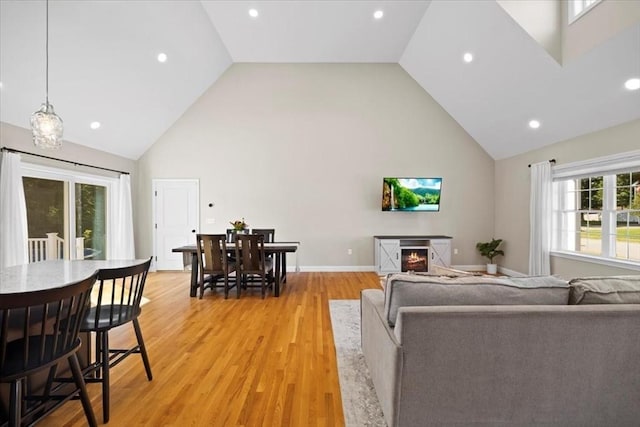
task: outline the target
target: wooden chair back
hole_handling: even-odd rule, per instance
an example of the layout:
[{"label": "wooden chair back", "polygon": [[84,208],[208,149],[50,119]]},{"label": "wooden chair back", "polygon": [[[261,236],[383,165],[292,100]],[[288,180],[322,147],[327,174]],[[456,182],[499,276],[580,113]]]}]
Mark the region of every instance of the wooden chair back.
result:
[{"label": "wooden chair back", "polygon": [[[88,278],[59,288],[4,295],[0,299],[0,382],[9,389],[9,404],[7,410],[7,420],[3,420],[5,407],[0,407],[0,424],[14,426],[35,424],[75,396],[79,395],[89,427],[98,426],[96,421],[78,360],[77,352],[81,345],[80,332],[90,300],[91,291],[96,279],[95,273]],[[61,379],[56,376],[60,366],[66,359],[76,387],[69,390],[66,378]],[[38,384],[45,377],[44,384]]]},{"label": "wooden chair back", "polygon": [[238,235],[235,244],[236,244],[236,258],[238,265],[238,272],[241,274],[256,274],[265,275],[265,269],[264,236],[257,234],[242,234]]},{"label": "wooden chair back", "polygon": [[0,382],[6,382],[29,375],[34,372],[57,363],[76,351],[80,345],[79,333],[81,324],[87,309],[92,288],[96,280],[95,274],[87,279],[59,288],[16,294],[3,295],[0,299]]},{"label": "wooden chair back", "polygon": [[257,229],[255,228],[251,230],[251,234],[255,234],[262,235],[264,238],[264,242],[268,242],[271,243],[275,241],[275,230],[274,228],[262,229]]},{"label": "wooden chair back", "polygon": [[145,262],[137,265],[121,268],[115,268],[99,269],[97,277],[98,284],[92,295],[92,306],[88,311],[82,331],[88,331],[107,330],[127,323],[138,317],[141,311],[140,307],[147,275],[151,262],[151,258]]},{"label": "wooden chair back", "polygon": [[233,229],[226,229],[226,241],[229,243],[235,243],[236,239],[237,234],[244,234],[248,233],[248,228],[247,230],[243,230],[239,232],[236,230],[232,228]]},{"label": "wooden chair back", "polygon": [[200,279],[203,280],[205,274],[225,274],[227,270],[227,264],[228,260],[227,255],[226,236],[223,234],[198,234],[197,239],[198,243],[197,250],[199,264]]}]

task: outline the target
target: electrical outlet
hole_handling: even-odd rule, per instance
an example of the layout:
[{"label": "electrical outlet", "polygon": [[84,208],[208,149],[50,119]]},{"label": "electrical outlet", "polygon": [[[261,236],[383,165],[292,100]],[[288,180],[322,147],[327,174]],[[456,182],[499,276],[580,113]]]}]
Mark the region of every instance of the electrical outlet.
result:
[{"label": "electrical outlet", "polygon": [[348,249],[347,251],[348,255],[352,255],[353,253],[352,249]]},{"label": "electrical outlet", "polygon": [[457,255],[458,253],[458,249],[456,248],[455,247],[453,251],[454,255]]}]

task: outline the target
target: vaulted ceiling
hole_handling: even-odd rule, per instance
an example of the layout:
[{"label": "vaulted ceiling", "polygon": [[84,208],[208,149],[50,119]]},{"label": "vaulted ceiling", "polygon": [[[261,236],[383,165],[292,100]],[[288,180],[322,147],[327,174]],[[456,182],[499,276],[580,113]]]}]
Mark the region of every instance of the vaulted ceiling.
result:
[{"label": "vaulted ceiling", "polygon": [[[65,122],[65,140],[134,159],[142,155],[233,62],[342,63],[398,63],[495,159],[508,157],[562,140],[640,118],[640,91],[624,91],[624,80],[640,76],[640,23],[632,25],[562,66],[493,0],[453,1],[328,1],[221,1],[157,0],[101,1],[51,0],[49,7],[49,99]],[[45,1],[1,0],[0,5],[0,121],[28,129],[30,116],[45,99]],[[534,117],[543,125],[533,132],[526,123]],[[469,64],[462,62],[463,52],[473,52],[475,60]],[[385,11],[381,20],[372,18],[375,10]],[[166,63],[157,62],[158,53],[167,54]],[[247,12],[254,7],[260,15],[252,19]],[[102,124],[97,131],[89,127],[95,120]]]}]

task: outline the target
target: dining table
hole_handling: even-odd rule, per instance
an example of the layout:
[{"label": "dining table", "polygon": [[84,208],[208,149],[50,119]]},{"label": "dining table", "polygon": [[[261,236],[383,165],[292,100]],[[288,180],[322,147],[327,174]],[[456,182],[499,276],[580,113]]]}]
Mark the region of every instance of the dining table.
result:
[{"label": "dining table", "polygon": [[[274,272],[274,296],[279,298],[281,287],[286,281],[286,275],[287,271],[286,262],[286,253],[296,253],[300,245],[300,242],[264,242],[264,246],[265,256],[273,255],[275,259]],[[190,296],[195,298],[197,294],[199,275],[199,265],[196,244],[174,247],[171,252],[184,254],[186,259],[190,258],[191,271],[190,282]],[[226,248],[229,255],[233,256],[235,252],[235,246],[231,245]],[[296,265],[296,272],[300,268]]]},{"label": "dining table", "polygon": [[49,260],[8,267],[0,269],[0,296],[6,294],[25,293],[62,287],[87,278],[99,269],[122,268],[140,264],[146,262],[146,259],[133,259],[129,260]]}]

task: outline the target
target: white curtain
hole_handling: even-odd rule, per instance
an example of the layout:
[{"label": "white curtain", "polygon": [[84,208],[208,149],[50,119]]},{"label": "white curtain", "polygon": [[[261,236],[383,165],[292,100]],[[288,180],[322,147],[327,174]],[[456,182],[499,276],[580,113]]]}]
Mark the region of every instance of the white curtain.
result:
[{"label": "white curtain", "polygon": [[530,219],[529,275],[550,275],[551,222],[552,224],[552,190],[551,167],[551,163],[547,161],[531,165]]},{"label": "white curtain", "polygon": [[135,254],[134,237],[132,207],[131,190],[130,175],[121,173],[115,198],[115,205],[111,238],[111,244],[110,259],[135,259]]},{"label": "white curtain", "polygon": [[28,234],[26,205],[22,178],[20,158],[19,154],[3,151],[0,155],[1,159],[0,166],[0,268],[9,267],[28,263]]}]

